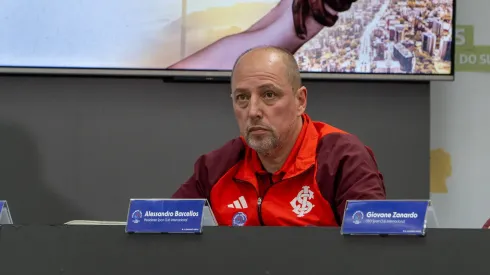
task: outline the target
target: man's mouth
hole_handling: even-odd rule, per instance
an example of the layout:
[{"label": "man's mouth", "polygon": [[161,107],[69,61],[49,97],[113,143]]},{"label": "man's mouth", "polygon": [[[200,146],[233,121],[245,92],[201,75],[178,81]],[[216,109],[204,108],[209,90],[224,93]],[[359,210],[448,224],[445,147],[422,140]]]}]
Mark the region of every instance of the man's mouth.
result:
[{"label": "man's mouth", "polygon": [[250,133],[255,132],[264,132],[268,131],[268,129],[261,127],[251,127],[248,132]]}]

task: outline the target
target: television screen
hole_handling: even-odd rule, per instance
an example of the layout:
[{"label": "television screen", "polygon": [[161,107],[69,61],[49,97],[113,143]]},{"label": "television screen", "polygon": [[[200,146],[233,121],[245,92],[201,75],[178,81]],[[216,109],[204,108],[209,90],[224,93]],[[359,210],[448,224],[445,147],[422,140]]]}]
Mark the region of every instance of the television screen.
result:
[{"label": "television screen", "polygon": [[2,0],[0,4],[0,72],[7,73],[89,74],[118,75],[160,76],[229,77],[233,65],[239,55],[253,47],[267,45],[282,47],[294,54],[304,78],[369,79],[453,80],[454,36],[454,0],[146,0],[142,1],[128,0]]}]

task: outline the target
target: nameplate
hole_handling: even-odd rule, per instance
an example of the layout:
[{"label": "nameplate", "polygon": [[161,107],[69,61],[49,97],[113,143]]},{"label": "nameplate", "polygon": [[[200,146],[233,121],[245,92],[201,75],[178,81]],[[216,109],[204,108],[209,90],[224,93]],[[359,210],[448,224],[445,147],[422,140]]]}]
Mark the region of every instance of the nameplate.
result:
[{"label": "nameplate", "polygon": [[414,235],[425,236],[426,230],[426,217],[428,208],[431,202],[427,200],[375,200],[357,201],[351,200],[347,202],[341,229],[341,235]]},{"label": "nameplate", "polygon": [[1,201],[0,199],[0,225],[5,224],[13,224],[12,218],[10,212],[7,202],[8,201]]},{"label": "nameplate", "polygon": [[207,204],[207,199],[131,199],[130,202],[126,225],[126,233],[202,233],[205,213],[205,208]]}]

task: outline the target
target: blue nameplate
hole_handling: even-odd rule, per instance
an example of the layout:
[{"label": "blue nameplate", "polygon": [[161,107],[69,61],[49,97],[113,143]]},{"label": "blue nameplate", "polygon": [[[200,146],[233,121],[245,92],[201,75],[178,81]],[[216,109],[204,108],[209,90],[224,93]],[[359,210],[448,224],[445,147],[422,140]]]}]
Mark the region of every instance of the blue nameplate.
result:
[{"label": "blue nameplate", "polygon": [[411,201],[405,200],[376,200],[354,201],[347,201],[341,232],[342,235],[414,235],[425,236],[426,228],[426,215],[431,202],[427,200],[415,200]]},{"label": "blue nameplate", "polygon": [[13,224],[12,218],[10,212],[7,202],[8,201],[1,201],[0,199],[0,225],[5,224]]},{"label": "blue nameplate", "polygon": [[207,199],[131,199],[130,202],[126,226],[126,233],[202,233],[204,208],[207,203]]}]

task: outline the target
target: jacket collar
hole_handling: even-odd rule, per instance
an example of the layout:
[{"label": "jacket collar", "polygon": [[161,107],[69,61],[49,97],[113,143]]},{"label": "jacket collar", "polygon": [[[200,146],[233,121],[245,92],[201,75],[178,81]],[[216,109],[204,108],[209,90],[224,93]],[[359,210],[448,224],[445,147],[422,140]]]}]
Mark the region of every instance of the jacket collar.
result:
[{"label": "jacket collar", "polygon": [[[304,114],[302,115],[303,123],[303,127],[289,155],[280,170],[276,171],[273,175],[274,177],[278,177],[284,180],[288,178],[294,177],[302,173],[312,167],[315,163],[317,144],[319,135],[313,123],[308,115]],[[256,174],[268,174],[263,168],[256,151],[250,148],[246,143],[242,136],[241,139],[245,146],[245,154],[244,159],[239,166],[235,177],[237,180],[246,181],[258,186],[256,176]]]}]

